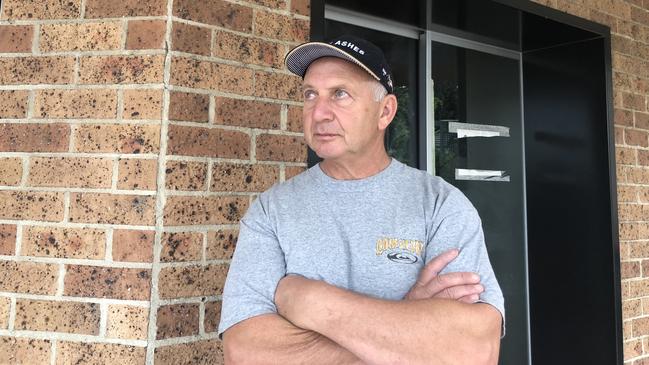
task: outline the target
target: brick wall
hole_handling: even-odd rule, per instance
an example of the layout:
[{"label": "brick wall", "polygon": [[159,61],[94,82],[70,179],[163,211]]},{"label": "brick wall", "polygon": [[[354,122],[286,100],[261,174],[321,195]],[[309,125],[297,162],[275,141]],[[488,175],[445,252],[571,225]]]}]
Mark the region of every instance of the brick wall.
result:
[{"label": "brick wall", "polygon": [[223,282],[236,241],[238,221],[257,193],[304,170],[306,156],[299,119],[299,79],[283,70],[283,55],[294,45],[307,39],[309,30],[308,0],[128,0],[116,2],[100,0],[3,0],[0,13],[0,363],[60,364],[79,363],[171,364],[213,364],[222,362],[221,345],[216,335]]},{"label": "brick wall", "polygon": [[[304,170],[304,145],[300,135],[299,79],[284,71],[281,58],[290,47],[309,37],[309,0],[126,0],[118,2],[99,0],[2,0],[0,13],[0,363],[66,364],[80,362],[139,364],[214,364],[223,361],[216,333],[223,281],[237,236],[237,222],[257,193]],[[612,27],[615,122],[620,226],[625,362],[636,365],[649,363],[649,60],[649,0],[538,0],[543,4]]]}]

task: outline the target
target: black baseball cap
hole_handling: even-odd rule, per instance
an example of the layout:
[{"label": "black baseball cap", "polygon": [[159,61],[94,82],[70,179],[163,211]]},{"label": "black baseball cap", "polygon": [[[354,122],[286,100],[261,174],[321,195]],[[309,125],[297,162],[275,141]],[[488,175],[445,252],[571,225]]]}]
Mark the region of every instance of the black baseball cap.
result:
[{"label": "black baseball cap", "polygon": [[336,57],[354,63],[366,71],[384,86],[389,94],[393,94],[394,92],[391,70],[381,49],[369,41],[356,37],[348,35],[343,35],[327,43],[323,42],[308,42],[300,45],[292,49],[285,57],[285,63],[289,71],[299,76],[304,77],[305,73],[312,62],[322,57]]}]

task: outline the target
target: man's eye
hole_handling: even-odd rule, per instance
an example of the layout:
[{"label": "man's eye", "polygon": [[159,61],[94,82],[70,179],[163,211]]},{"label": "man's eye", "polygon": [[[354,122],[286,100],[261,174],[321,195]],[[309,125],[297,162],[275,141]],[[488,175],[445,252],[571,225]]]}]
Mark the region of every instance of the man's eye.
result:
[{"label": "man's eye", "polygon": [[303,94],[304,100],[310,100],[314,98],[316,93],[311,90],[305,90]]},{"label": "man's eye", "polygon": [[340,89],[339,89],[335,91],[335,94],[334,94],[337,99],[344,98],[350,95],[344,90]]}]

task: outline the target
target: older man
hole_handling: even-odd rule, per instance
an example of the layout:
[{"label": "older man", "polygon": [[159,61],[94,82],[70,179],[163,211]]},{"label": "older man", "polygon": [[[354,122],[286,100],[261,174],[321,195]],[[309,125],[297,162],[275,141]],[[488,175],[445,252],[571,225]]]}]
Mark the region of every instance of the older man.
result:
[{"label": "older man", "polygon": [[503,312],[503,298],[488,259],[479,218],[474,208],[461,192],[439,178],[409,167],[389,157],[384,146],[384,135],[396,112],[398,102],[393,94],[392,75],[381,50],[369,42],[351,36],[344,36],[329,43],[310,42],[297,47],[287,55],[286,62],[289,70],[303,77],[303,114],[305,140],[323,161],[301,174],[264,192],[252,205],[241,222],[240,235],[223,294],[223,306],[219,333],[223,333],[226,362],[248,364],[497,364]]}]

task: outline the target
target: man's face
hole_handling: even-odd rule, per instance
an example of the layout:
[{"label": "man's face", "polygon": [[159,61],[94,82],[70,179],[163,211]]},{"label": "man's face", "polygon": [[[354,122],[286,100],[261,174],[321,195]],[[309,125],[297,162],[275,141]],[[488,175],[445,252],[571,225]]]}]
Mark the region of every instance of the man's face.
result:
[{"label": "man's face", "polygon": [[379,122],[382,107],[382,103],[375,101],[373,83],[370,75],[359,67],[349,62],[333,57],[324,57],[313,62],[309,67],[304,77],[303,88],[304,103],[303,116],[305,139],[309,146],[317,155],[326,160],[351,161],[365,157],[383,148],[383,129]]}]

